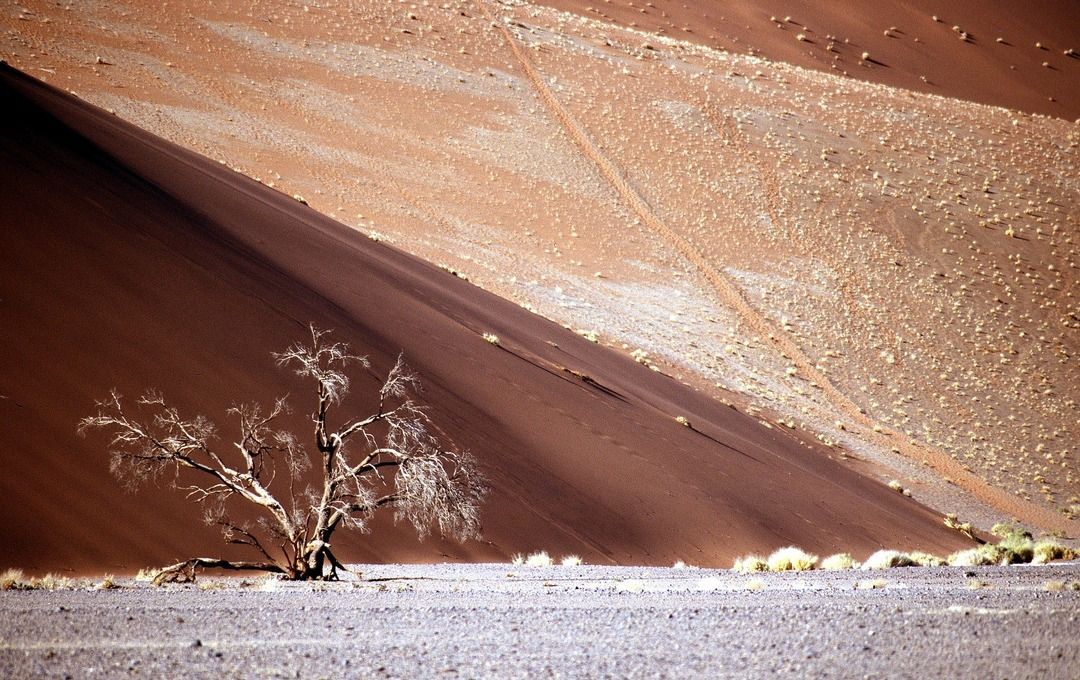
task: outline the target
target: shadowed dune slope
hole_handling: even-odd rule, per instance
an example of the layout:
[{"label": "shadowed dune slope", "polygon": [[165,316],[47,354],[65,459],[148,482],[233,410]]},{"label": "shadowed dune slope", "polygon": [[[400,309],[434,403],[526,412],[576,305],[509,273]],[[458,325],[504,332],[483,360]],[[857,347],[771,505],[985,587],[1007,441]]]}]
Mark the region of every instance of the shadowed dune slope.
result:
[{"label": "shadowed dune slope", "polygon": [[[391,247],[374,242],[285,196],[3,66],[0,70],[0,97],[6,102],[0,134],[0,253],[0,334],[5,349],[0,360],[0,538],[6,563],[32,569],[124,570],[197,554],[219,554],[220,538],[164,479],[132,495],[109,475],[104,436],[78,437],[75,426],[112,387],[131,398],[153,385],[186,412],[219,417],[232,402],[291,393],[297,430],[307,431],[306,387],[275,367],[269,354],[303,337],[308,321],[329,328],[372,361],[374,374],[357,378],[345,407],[358,410],[400,351],[424,380],[423,401],[446,437],[478,456],[494,490],[484,510],[485,541],[460,545],[430,540],[420,544],[411,528],[380,519],[373,535],[340,537],[337,551],[348,560],[497,560],[530,549],[580,553],[588,562],[669,564],[676,559],[723,566],[742,551],[765,550],[792,542],[820,552],[843,548],[864,554],[882,546],[946,551],[962,543],[932,512],[829,458],[827,453],[780,432]],[[481,339],[485,331],[499,335],[500,348]],[[218,419],[223,441],[228,442],[229,425]]]},{"label": "shadowed dune slope", "polygon": [[597,4],[590,0],[540,0],[545,4],[586,16],[614,21],[644,31],[736,52],[751,53],[773,60],[907,89],[1069,119],[1080,118],[1080,11],[1073,0],[906,0],[902,2],[839,2],[832,0],[736,0],[719,3],[711,0],[659,0],[649,1],[615,0]]}]

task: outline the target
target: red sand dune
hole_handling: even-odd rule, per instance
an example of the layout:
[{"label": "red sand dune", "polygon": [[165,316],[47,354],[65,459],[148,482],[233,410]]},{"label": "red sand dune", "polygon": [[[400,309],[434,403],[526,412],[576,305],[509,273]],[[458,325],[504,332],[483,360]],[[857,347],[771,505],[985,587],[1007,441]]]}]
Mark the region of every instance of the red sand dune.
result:
[{"label": "red sand dune", "polygon": [[[948,551],[964,543],[929,510],[844,466],[823,451],[706,397],[422,261],[360,235],[290,198],[3,66],[0,70],[0,97],[6,102],[0,144],[2,227],[0,403],[0,448],[5,472],[0,483],[0,538],[6,563],[32,569],[122,570],[220,550],[216,532],[198,523],[199,510],[164,486],[128,495],[109,474],[104,436],[77,437],[76,425],[113,386],[130,397],[154,385],[185,410],[217,417],[236,399],[264,400],[291,391],[297,427],[307,430],[303,386],[273,366],[270,354],[301,338],[309,321],[331,329],[384,372],[400,350],[422,378],[431,416],[453,442],[476,453],[494,488],[483,515],[486,541],[465,544],[419,543],[410,528],[379,522],[372,536],[341,537],[338,552],[348,560],[502,560],[515,551],[538,549],[581,554],[588,562],[669,564],[675,559],[726,566],[737,553],[795,543],[819,552],[846,549],[862,555],[883,546]],[[374,377],[356,381],[350,407],[360,409]],[[483,341],[485,331],[499,335],[501,348]],[[681,414],[695,429],[676,423]]]},{"label": "red sand dune", "polygon": [[542,4],[668,36],[736,52],[749,52],[772,60],[918,91],[1070,119],[1080,118],[1080,13],[1076,2],[1068,0],[1036,0],[1022,3],[1008,0],[908,0],[904,2],[839,2],[835,0],[740,0],[721,2],[702,0],[540,0]]}]

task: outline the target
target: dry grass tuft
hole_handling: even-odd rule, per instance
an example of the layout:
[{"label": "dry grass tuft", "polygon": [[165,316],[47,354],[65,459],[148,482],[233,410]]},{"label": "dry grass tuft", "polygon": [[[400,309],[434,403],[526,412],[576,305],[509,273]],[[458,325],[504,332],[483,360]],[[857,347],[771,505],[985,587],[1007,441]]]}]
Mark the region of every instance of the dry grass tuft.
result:
[{"label": "dry grass tuft", "polygon": [[560,562],[561,566],[580,566],[583,564],[583,560],[579,556],[575,555],[567,555],[562,558]]},{"label": "dry grass tuft", "polygon": [[281,581],[275,574],[266,574],[266,575],[257,580],[256,589],[266,592],[275,592],[280,589]]},{"label": "dry grass tuft", "polygon": [[52,573],[48,573],[43,576],[32,578],[29,583],[29,589],[50,591],[71,589],[73,587],[70,579]]},{"label": "dry grass tuft", "polygon": [[23,570],[15,568],[9,568],[0,574],[0,590],[13,590],[26,589],[29,585],[25,580]]},{"label": "dry grass tuft", "polygon": [[944,518],[943,522],[946,527],[956,530],[970,539],[975,540],[974,530],[972,524],[969,522],[961,522],[954,513],[949,513]]},{"label": "dry grass tuft", "polygon": [[767,559],[768,570],[773,572],[788,571],[804,571],[814,569],[819,559],[817,555],[813,555],[793,546],[777,549]]},{"label": "dry grass tuft", "polygon": [[768,563],[764,557],[756,555],[748,555],[736,559],[733,566],[734,570],[740,573],[750,573],[768,571]]},{"label": "dry grass tuft", "polygon": [[153,582],[159,573],[159,570],[151,568],[141,568],[137,573],[135,577],[135,581],[140,582]]},{"label": "dry grass tuft", "polygon": [[115,576],[108,574],[103,577],[101,581],[94,586],[96,590],[109,590],[120,589],[121,587],[115,580]]},{"label": "dry grass tuft", "polygon": [[934,567],[943,566],[947,563],[945,559],[932,554],[918,551],[907,553],[907,557],[917,566],[924,567]]},{"label": "dry grass tuft", "polygon": [[1072,560],[1080,558],[1080,552],[1074,549],[1059,543],[1051,539],[1044,539],[1034,544],[1032,548],[1032,563],[1041,564],[1056,560]]},{"label": "dry grass tuft", "polygon": [[524,565],[531,567],[548,567],[553,566],[554,562],[550,555],[545,551],[541,550],[530,554],[525,558]]},{"label": "dry grass tuft", "polygon": [[917,563],[907,555],[894,550],[879,550],[870,556],[862,565],[862,569],[867,570],[884,569],[913,566]]},{"label": "dry grass tuft", "polygon": [[839,553],[827,557],[820,563],[820,569],[827,570],[845,570],[854,569],[859,567],[859,563],[854,560],[851,554],[847,553]]}]

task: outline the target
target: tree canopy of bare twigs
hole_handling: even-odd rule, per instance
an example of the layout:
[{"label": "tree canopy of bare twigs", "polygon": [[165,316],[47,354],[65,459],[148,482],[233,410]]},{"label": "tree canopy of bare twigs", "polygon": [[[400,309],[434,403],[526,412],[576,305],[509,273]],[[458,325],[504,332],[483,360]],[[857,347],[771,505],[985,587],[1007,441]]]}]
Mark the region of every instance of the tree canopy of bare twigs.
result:
[{"label": "tree canopy of bare twigs", "polygon": [[[138,399],[133,413],[116,392],[97,404],[97,413],[80,421],[80,432],[100,428],[111,433],[111,471],[133,485],[169,474],[171,483],[206,508],[207,521],[220,526],[228,543],[248,546],[257,557],[249,562],[197,557],[160,569],[155,582],[193,580],[199,568],[252,569],[278,573],[293,580],[338,579],[338,569],[345,570],[331,549],[331,536],[342,527],[366,532],[371,515],[381,508],[393,509],[396,519],[412,523],[422,539],[433,531],[462,541],[480,536],[479,508],[486,494],[485,483],[470,454],[440,446],[425,411],[410,398],[420,383],[399,358],[382,383],[375,412],[363,417],[341,420],[330,417],[349,389],[348,365],[370,368],[367,358],[351,355],[346,344],[330,341],[329,332],[310,327],[310,344],[298,343],[273,356],[279,366],[290,368],[316,388],[312,413],[314,450],[307,450],[294,435],[277,427],[288,408],[285,398],[278,398],[268,410],[250,403],[229,409],[227,415],[235,420],[239,436],[230,447],[220,447],[214,425],[204,416],[185,417],[153,389]],[[234,522],[228,512],[235,498],[250,503],[258,510],[256,523]],[[314,464],[319,474],[309,473]]]}]

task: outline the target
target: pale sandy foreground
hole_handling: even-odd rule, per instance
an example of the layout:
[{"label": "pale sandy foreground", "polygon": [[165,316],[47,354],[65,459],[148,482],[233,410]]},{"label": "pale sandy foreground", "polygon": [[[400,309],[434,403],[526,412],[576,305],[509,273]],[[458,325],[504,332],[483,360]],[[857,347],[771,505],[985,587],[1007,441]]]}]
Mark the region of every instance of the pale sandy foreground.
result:
[{"label": "pale sandy foreground", "polygon": [[313,589],[311,585],[279,584],[276,590],[261,590],[237,578],[208,581],[221,590],[184,586],[158,590],[126,580],[119,591],[0,592],[0,675],[7,677],[179,677],[759,677],[781,675],[808,677],[1077,677],[1080,658],[1080,563],[1036,567],[908,569],[886,571],[765,575],[756,578],[714,570],[592,567],[533,568],[507,565],[364,566],[365,580]]}]

